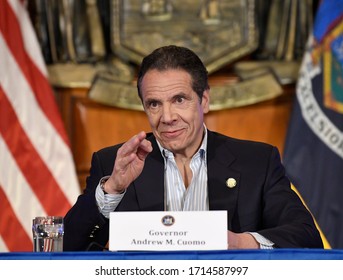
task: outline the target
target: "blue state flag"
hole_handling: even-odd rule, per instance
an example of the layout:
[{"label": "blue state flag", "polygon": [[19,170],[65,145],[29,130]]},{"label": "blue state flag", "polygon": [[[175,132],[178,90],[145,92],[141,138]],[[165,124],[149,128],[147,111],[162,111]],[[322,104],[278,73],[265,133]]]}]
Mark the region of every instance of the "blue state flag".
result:
[{"label": "blue state flag", "polygon": [[300,194],[311,211],[332,248],[343,248],[343,105],[343,0],[323,0],[318,8],[315,19],[313,33],[309,39],[302,63],[297,84],[295,101],[286,138],[283,160],[289,178]]}]

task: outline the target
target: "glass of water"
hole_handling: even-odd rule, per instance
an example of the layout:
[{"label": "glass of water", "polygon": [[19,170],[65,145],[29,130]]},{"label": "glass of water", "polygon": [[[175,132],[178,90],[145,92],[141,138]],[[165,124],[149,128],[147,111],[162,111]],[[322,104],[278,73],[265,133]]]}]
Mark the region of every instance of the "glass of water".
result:
[{"label": "glass of water", "polygon": [[33,238],[33,252],[63,252],[63,242],[64,228],[63,217],[59,216],[46,216],[42,217],[34,217],[32,226]]}]

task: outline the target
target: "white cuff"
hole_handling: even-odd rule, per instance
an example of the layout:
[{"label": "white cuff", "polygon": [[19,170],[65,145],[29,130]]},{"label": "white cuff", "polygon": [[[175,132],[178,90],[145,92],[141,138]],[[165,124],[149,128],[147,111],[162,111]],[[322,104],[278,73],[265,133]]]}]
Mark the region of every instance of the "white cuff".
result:
[{"label": "white cuff", "polygon": [[268,239],[258,233],[254,232],[249,232],[247,233],[251,234],[260,245],[260,249],[274,249],[273,247],[274,243]]},{"label": "white cuff", "polygon": [[119,204],[125,194],[125,192],[121,194],[105,194],[103,190],[101,189],[100,184],[103,179],[107,179],[111,176],[104,176],[106,177],[101,178],[97,186],[95,194],[97,204],[100,212],[107,218],[109,218],[109,213],[114,211]]}]

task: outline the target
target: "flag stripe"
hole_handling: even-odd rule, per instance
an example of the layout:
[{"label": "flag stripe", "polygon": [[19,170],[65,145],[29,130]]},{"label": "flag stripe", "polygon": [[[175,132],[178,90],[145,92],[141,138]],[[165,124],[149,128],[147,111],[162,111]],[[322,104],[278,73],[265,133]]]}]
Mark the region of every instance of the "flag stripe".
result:
[{"label": "flag stripe", "polygon": [[[11,206],[11,204],[4,193],[1,184],[0,187],[0,211],[1,215],[0,224],[0,234],[9,251],[33,251],[32,241],[32,237],[27,234],[18,220]],[[12,237],[15,232],[15,238]]]},{"label": "flag stripe", "polygon": [[12,201],[12,207],[18,219],[28,235],[32,234],[31,228],[32,224],[32,218],[37,215],[45,216],[46,212],[38,199],[34,193],[31,187],[22,173],[0,134],[0,149],[1,153],[0,162],[0,166],[4,166],[7,168],[0,168],[0,185],[4,187],[3,191],[6,196],[8,200]]},{"label": "flag stripe", "polygon": [[6,252],[10,251],[9,250],[7,246],[6,245],[6,244],[2,238],[1,234],[0,233],[0,250]]},{"label": "flag stripe", "polygon": [[[48,214],[55,215],[64,215],[71,206],[68,200],[60,188],[49,170],[44,163],[24,131],[21,126],[14,111],[1,86],[0,87],[0,110],[3,118],[7,121],[0,121],[0,132],[3,136],[5,142],[16,160],[18,165]],[[12,140],[16,138],[16,142]]]},{"label": "flag stripe", "polygon": [[26,51],[28,55],[41,72],[46,77],[48,76],[46,66],[42,55],[41,54],[40,46],[38,41],[35,37],[35,32],[32,26],[31,21],[25,7],[25,3],[27,3],[27,0],[20,1],[21,5],[17,0],[7,0],[17,18],[22,31],[20,36],[23,36],[23,41]]},{"label": "flag stripe", "polygon": [[[0,10],[0,31],[3,35],[6,42],[10,50],[21,69],[29,84],[39,104],[42,108],[47,117],[55,127],[58,132],[69,147],[69,141],[66,134],[61,118],[58,117],[59,115],[58,109],[55,103],[54,96],[51,88],[46,77],[43,76],[41,71],[37,67],[25,50],[27,49],[23,41],[22,35],[29,31],[30,24],[23,22],[24,32],[22,32],[21,27],[14,12],[13,11],[11,6],[6,1],[2,1],[2,6]],[[20,15],[21,20],[25,20],[25,13],[17,11]],[[19,5],[13,5],[14,8],[24,8]],[[32,54],[34,60],[38,53],[32,53]]]},{"label": "flag stripe", "polygon": [[[0,54],[2,61],[6,67],[0,68],[0,82],[3,86],[3,89],[11,103],[20,121],[21,125],[37,150],[37,151],[45,162],[68,198],[70,203],[73,203],[75,197],[78,193],[78,185],[73,164],[73,160],[70,149],[60,137],[49,121],[45,116],[36,100],[32,91],[26,80],[3,39],[0,32]],[[74,177],[74,182],[69,181]]]}]

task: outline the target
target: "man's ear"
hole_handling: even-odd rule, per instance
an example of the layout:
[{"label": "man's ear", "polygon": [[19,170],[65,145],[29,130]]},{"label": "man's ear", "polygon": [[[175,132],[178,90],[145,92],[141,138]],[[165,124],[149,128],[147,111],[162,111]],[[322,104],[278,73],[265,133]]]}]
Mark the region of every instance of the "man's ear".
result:
[{"label": "man's ear", "polygon": [[209,112],[210,98],[210,89],[206,89],[203,94],[201,102],[201,105],[203,109],[204,114],[208,113]]}]

